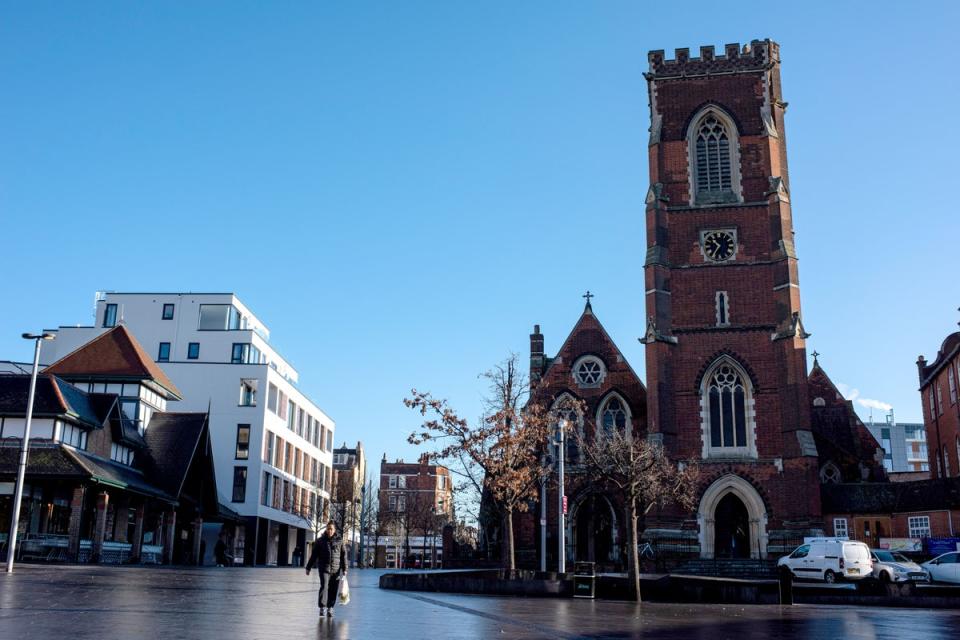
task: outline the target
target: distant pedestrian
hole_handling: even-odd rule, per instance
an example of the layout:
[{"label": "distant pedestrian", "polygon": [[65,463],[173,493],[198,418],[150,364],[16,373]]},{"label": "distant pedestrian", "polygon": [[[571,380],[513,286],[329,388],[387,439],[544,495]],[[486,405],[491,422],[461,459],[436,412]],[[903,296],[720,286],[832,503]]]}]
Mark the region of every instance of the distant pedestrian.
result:
[{"label": "distant pedestrian", "polygon": [[306,567],[306,575],[310,575],[311,568],[316,566],[319,572],[320,584],[318,598],[318,604],[321,616],[333,617],[333,610],[338,598],[339,581],[347,575],[347,564],[342,539],[337,533],[335,523],[331,520],[327,525],[325,531],[314,543],[311,555]]},{"label": "distant pedestrian", "polygon": [[225,567],[230,565],[228,561],[229,555],[227,551],[226,536],[224,532],[220,532],[217,542],[214,549],[216,562],[217,567]]}]

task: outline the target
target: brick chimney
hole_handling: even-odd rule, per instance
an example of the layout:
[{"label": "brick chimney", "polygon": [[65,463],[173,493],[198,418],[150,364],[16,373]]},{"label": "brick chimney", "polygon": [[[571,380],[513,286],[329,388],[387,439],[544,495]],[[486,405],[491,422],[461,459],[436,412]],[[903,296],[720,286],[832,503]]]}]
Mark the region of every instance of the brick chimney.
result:
[{"label": "brick chimney", "polygon": [[534,330],[530,337],[530,380],[532,384],[538,383],[543,373],[544,363],[544,338],[540,331],[540,324],[534,325]]}]

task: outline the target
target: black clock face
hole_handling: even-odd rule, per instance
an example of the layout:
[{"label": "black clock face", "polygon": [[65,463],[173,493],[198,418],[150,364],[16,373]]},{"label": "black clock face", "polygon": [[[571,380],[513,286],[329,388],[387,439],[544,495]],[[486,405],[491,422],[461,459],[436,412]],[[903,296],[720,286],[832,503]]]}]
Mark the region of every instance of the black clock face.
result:
[{"label": "black clock face", "polygon": [[731,233],[726,231],[711,231],[704,236],[703,245],[704,251],[707,257],[713,261],[724,261],[729,259],[733,256],[735,249],[735,241]]}]

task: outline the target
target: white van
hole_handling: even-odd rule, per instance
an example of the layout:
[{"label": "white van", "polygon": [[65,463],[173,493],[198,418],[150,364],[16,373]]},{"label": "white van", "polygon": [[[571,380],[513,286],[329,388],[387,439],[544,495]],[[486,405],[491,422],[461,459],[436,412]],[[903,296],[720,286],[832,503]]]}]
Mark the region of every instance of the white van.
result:
[{"label": "white van", "polygon": [[779,559],[777,568],[786,567],[795,578],[802,579],[822,580],[828,583],[833,583],[841,579],[858,580],[872,576],[872,561],[869,547],[865,543],[835,538],[810,538],[792,553]]}]

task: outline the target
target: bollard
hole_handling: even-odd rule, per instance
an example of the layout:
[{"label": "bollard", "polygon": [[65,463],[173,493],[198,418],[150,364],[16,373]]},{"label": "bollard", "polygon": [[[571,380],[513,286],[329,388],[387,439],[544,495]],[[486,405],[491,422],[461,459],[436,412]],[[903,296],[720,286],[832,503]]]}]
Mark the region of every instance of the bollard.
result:
[{"label": "bollard", "polygon": [[793,597],[792,588],[793,576],[791,571],[784,567],[779,573],[779,585],[780,605],[793,605]]}]

